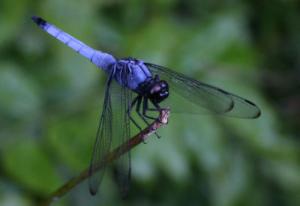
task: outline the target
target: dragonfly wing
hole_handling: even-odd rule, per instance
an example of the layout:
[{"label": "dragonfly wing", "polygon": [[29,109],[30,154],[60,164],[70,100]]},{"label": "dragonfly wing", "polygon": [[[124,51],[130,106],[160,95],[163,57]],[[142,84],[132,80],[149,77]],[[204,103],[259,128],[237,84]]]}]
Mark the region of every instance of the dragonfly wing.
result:
[{"label": "dragonfly wing", "polygon": [[249,119],[253,119],[257,118],[261,115],[261,111],[257,105],[249,100],[246,99],[234,94],[230,93],[229,94],[234,102],[234,106],[231,110],[224,114],[222,115],[233,117],[244,118]]},{"label": "dragonfly wing", "polygon": [[[114,81],[112,85],[112,93],[111,91],[112,99],[112,105],[113,131],[112,135],[113,141],[113,146],[114,148],[124,144],[130,137],[130,122],[129,113],[131,105],[132,100],[133,92],[126,87],[125,86],[121,86]],[[120,190],[122,196],[125,197],[128,193],[130,182],[131,169],[130,158],[130,152],[127,152],[117,159],[113,164],[115,178]]]},{"label": "dragonfly wing", "polygon": [[[89,171],[89,186],[90,192],[93,196],[97,193],[99,186],[103,178],[104,173],[106,168],[105,157],[109,152],[111,147],[112,137],[112,115],[111,98],[110,87],[112,82],[112,78],[110,76],[107,81],[105,94],[102,113],[100,119],[100,121],[97,133],[91,160]],[[99,165],[103,165],[101,169],[98,169]]]},{"label": "dragonfly wing", "polygon": [[170,95],[168,99],[162,103],[170,107],[172,111],[183,113],[189,113],[200,114],[211,113],[215,114],[228,116],[242,118],[255,118],[259,117],[261,113],[259,108],[255,104],[248,100],[228,92],[217,87],[212,86],[201,82],[194,79],[161,66],[149,63],[145,63],[154,75],[156,74],[159,75],[162,80],[165,80],[169,83]]}]

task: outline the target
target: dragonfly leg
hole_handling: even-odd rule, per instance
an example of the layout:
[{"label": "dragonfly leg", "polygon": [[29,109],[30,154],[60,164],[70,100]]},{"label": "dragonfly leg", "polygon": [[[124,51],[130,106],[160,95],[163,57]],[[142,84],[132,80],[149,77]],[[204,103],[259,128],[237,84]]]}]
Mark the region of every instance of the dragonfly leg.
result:
[{"label": "dragonfly leg", "polygon": [[143,116],[149,119],[156,120],[157,118],[147,115],[147,111],[160,111],[156,109],[149,109],[148,106],[148,98],[144,97],[143,102],[143,107],[142,111],[143,110],[142,112]]},{"label": "dragonfly leg", "polygon": [[147,104],[146,110],[149,111],[153,111],[160,112],[161,110],[168,109],[166,108],[161,108],[159,104],[151,101],[151,102],[155,108],[148,108],[148,106]]},{"label": "dragonfly leg", "polygon": [[[137,113],[140,117],[145,123],[145,125],[146,123],[148,127],[150,124],[145,118],[144,116],[140,111],[142,100],[143,97],[141,95],[140,98],[139,96],[137,100],[136,111]],[[160,137],[156,132],[154,134],[158,137],[156,138],[160,138]]]},{"label": "dragonfly leg", "polygon": [[130,106],[130,108],[128,108],[127,113],[127,114],[129,117],[129,118],[134,125],[141,131],[142,131],[142,127],[137,123],[131,115],[131,111],[133,107],[134,107],[139,97],[136,97],[132,102]]}]

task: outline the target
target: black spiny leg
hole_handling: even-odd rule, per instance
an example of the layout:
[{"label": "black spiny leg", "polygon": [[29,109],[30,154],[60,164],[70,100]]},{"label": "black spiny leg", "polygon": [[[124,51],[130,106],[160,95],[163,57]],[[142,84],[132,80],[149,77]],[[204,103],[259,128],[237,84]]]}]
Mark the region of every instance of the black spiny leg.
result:
[{"label": "black spiny leg", "polygon": [[134,125],[140,130],[141,133],[142,129],[138,124],[133,118],[131,115],[131,111],[133,107],[134,107],[139,97],[138,95],[132,102],[130,107],[127,112],[127,113],[129,117],[129,118]]},{"label": "black spiny leg", "polygon": [[[144,97],[140,96],[140,97],[136,97],[138,98],[137,101],[136,111],[137,113],[140,117],[145,123],[145,125],[146,123],[148,127],[150,124],[145,118],[143,115],[142,113],[141,115],[140,108],[142,102],[142,98]],[[160,138],[160,137],[155,131],[155,135],[158,137],[156,138]]]},{"label": "black spiny leg", "polygon": [[142,112],[144,117],[149,118],[147,119],[157,120],[157,118],[147,115],[147,111],[154,111],[159,112],[159,109],[149,109],[148,106],[148,98],[144,97],[143,102],[143,107],[142,111],[143,110]]}]

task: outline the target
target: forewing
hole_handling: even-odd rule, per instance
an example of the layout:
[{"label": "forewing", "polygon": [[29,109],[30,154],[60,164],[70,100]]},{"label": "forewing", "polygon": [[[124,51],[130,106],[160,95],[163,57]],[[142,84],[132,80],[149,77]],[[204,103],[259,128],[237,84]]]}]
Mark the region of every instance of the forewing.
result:
[{"label": "forewing", "polygon": [[167,106],[171,108],[171,111],[182,113],[188,113],[205,114],[210,113],[229,116],[233,117],[244,118],[256,118],[260,116],[260,110],[255,104],[248,100],[228,92],[216,87],[203,83],[194,79],[161,66],[149,63],[145,63],[154,75],[156,74],[159,75],[162,80],[166,80],[169,84],[169,90],[170,94],[168,99],[162,102],[162,106]]},{"label": "forewing", "polygon": [[[104,163],[105,157],[109,152],[110,150],[112,139],[112,113],[111,100],[110,87],[112,78],[109,78],[106,85],[106,90],[104,99],[103,108],[97,133],[91,160],[89,171],[89,187],[91,195],[95,195],[102,180],[107,165]],[[103,166],[99,169],[99,165]]]}]

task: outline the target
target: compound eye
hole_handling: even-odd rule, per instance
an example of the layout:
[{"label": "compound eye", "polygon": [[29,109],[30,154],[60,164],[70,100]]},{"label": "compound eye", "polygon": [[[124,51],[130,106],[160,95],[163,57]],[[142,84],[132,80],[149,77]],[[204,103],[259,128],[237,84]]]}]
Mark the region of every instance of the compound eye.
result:
[{"label": "compound eye", "polygon": [[167,97],[169,94],[169,92],[165,90],[164,90],[160,92],[160,97]]},{"label": "compound eye", "polygon": [[169,96],[168,85],[166,81],[159,81],[152,85],[152,86],[149,92],[149,98],[153,101],[151,102],[159,103],[165,99]]},{"label": "compound eye", "polygon": [[151,94],[159,93],[161,90],[161,85],[157,84],[156,84],[151,88],[150,93]]},{"label": "compound eye", "polygon": [[160,87],[163,89],[168,89],[168,85],[167,82],[162,80],[161,82],[160,80]]}]

